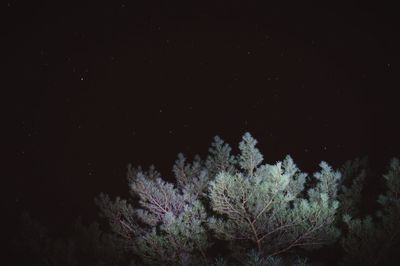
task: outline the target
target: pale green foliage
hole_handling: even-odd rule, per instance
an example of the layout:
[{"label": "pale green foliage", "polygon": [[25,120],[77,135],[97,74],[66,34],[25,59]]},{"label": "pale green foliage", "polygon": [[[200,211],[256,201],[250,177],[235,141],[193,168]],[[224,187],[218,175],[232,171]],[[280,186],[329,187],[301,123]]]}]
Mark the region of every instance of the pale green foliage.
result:
[{"label": "pale green foliage", "polygon": [[225,172],[232,173],[235,171],[235,167],[236,161],[235,157],[231,153],[231,147],[223,141],[220,137],[216,136],[209,149],[209,156],[207,157],[206,164],[208,170],[211,177],[215,177],[215,175],[223,171]]},{"label": "pale green foliage", "polygon": [[187,192],[196,196],[204,196],[208,185],[209,177],[209,172],[207,168],[203,164],[200,157],[196,155],[192,163],[187,163],[186,158],[182,153],[178,153],[178,158],[175,162],[173,169],[177,183],[178,187],[187,191]]},{"label": "pale green foliage", "polygon": [[[154,180],[158,178],[161,178],[161,174],[156,169],[154,165],[150,165],[149,169],[146,172],[141,166],[135,167],[131,165],[133,164],[128,164],[126,177],[127,177],[128,184],[130,184],[135,181],[138,176],[142,176],[147,178],[148,179]],[[138,196],[132,192],[134,191],[130,190],[131,196],[135,198]]]},{"label": "pale green foliage", "polygon": [[240,164],[245,173],[233,173],[222,172],[217,175],[216,179],[210,182],[209,196],[212,208],[219,216],[209,218],[209,226],[215,233],[217,237],[235,243],[235,247],[243,251],[255,246],[261,254],[277,254],[298,246],[311,247],[332,242],[338,235],[338,231],[333,226],[334,216],[339,203],[335,200],[337,189],[337,182],[340,177],[339,173],[333,171],[325,162],[321,163],[321,172],[313,174],[318,181],[315,188],[309,190],[310,199],[301,198],[300,194],[304,188],[306,174],[300,172],[289,155],[283,162],[279,162],[274,165],[259,165],[263,157],[255,147],[256,142],[249,134],[245,134],[239,146],[242,153],[240,157]]},{"label": "pale green foliage", "polygon": [[397,262],[400,258],[398,251],[400,243],[400,229],[399,225],[400,217],[400,168],[398,159],[392,159],[388,173],[384,177],[386,188],[386,193],[379,196],[378,201],[382,207],[375,218],[368,216],[363,219],[354,219],[349,215],[344,215],[344,221],[347,225],[348,233],[342,240],[342,245],[347,254],[343,262],[346,265],[397,265],[392,263]]},{"label": "pale green foliage", "polygon": [[239,163],[240,167],[246,172],[244,174],[247,176],[252,177],[255,169],[263,160],[263,156],[260,152],[256,147],[257,142],[248,132],[244,134],[244,135],[241,142],[239,144],[239,149],[241,153],[239,156]]},{"label": "pale green foliage", "polygon": [[[249,133],[245,133],[239,145],[240,154],[236,157],[231,154],[231,147],[218,137],[215,137],[206,160],[202,161],[199,156],[195,156],[192,162],[188,162],[183,154],[179,154],[172,169],[176,180],[176,185],[164,181],[153,166],[147,171],[129,166],[127,175],[131,194],[138,201],[139,207],[133,207],[125,200],[118,198],[113,201],[107,196],[103,194],[96,200],[113,231],[140,260],[143,264],[182,265],[203,264],[207,262],[206,253],[211,243],[209,236],[228,241],[228,245],[234,252],[228,259],[246,265],[281,265],[281,258],[275,256],[297,247],[313,248],[330,243],[336,239],[338,232],[333,223],[338,203],[336,199],[337,189],[340,173],[334,171],[325,162],[321,162],[321,171],[314,174],[316,185],[305,191],[306,175],[299,170],[290,156],[274,164],[262,164],[263,156],[256,146],[257,142]],[[258,251],[249,257],[248,251],[254,249]],[[227,261],[218,260],[217,265],[222,265]],[[211,208],[208,214],[204,205]]]},{"label": "pale green foliage", "polygon": [[286,188],[286,191],[285,196],[287,201],[298,199],[299,194],[304,190],[304,185],[306,180],[307,174],[305,173],[300,172],[293,160],[288,154],[282,163],[282,168],[287,176],[288,176],[289,182]]},{"label": "pale green foliage", "polygon": [[138,175],[142,175],[149,179],[154,180],[158,178],[161,178],[161,176],[160,172],[157,171],[154,165],[150,165],[149,170],[147,171],[143,170],[141,166],[135,167],[134,167],[130,164],[128,164],[127,171],[127,178],[129,183],[133,181],[137,178]]},{"label": "pale green foliage", "polygon": [[109,221],[112,231],[125,240],[126,245],[140,257],[142,262],[146,264],[161,264],[175,265],[180,264],[187,265],[190,261],[201,262],[202,253],[209,245],[205,231],[202,224],[206,219],[206,214],[203,206],[192,193],[176,188],[171,184],[164,181],[160,178],[149,178],[142,172],[137,172],[136,177],[130,178],[130,186],[133,194],[139,197],[140,208],[134,210],[131,205],[124,200],[117,198],[114,203],[108,197],[103,194],[96,200],[102,211]]},{"label": "pale green foliage", "polygon": [[[262,164],[263,156],[256,146],[257,142],[249,133],[245,133],[239,145],[239,156],[231,155],[231,147],[219,137],[215,137],[205,161],[196,155],[190,163],[183,154],[179,154],[173,168],[176,183],[167,182],[161,178],[161,174],[152,166],[146,171],[140,167],[128,166],[127,177],[133,202],[117,197],[113,200],[107,194],[100,194],[95,200],[111,229],[111,234],[102,232],[98,224],[93,224],[87,227],[79,224],[74,228],[76,235],[66,240],[52,240],[42,226],[25,217],[26,228],[32,228],[24,233],[23,250],[36,259],[29,264],[50,265],[213,265],[279,266],[283,265],[304,266],[309,265],[308,259],[294,257],[292,251],[297,248],[311,249],[335,242],[340,235],[334,220],[341,217],[346,230],[341,242],[346,255],[342,262],[346,265],[389,265],[392,260],[400,261],[400,231],[400,163],[398,159],[392,159],[389,171],[383,176],[387,191],[377,199],[382,209],[374,216],[368,216],[363,219],[357,218],[366,171],[366,161],[358,159],[348,162],[341,168],[342,174],[324,162],[320,163],[320,171],[313,174],[313,178],[308,178],[307,174],[300,171],[290,156],[274,164]],[[214,240],[227,244],[228,249],[214,255],[220,256],[227,251],[231,252],[217,259],[207,257]]]},{"label": "pale green foliage", "polygon": [[156,223],[159,223],[163,219],[165,215],[169,213],[175,217],[181,213],[187,203],[191,203],[196,199],[193,196],[185,193],[181,193],[170,183],[166,182],[159,178],[155,180],[151,180],[146,178],[142,176],[138,176],[136,180],[131,183],[131,188],[134,193],[138,195],[140,199],[139,202],[143,209],[147,211],[151,216],[151,218],[156,220]]},{"label": "pale green foliage", "polygon": [[177,218],[170,213],[165,215],[163,222],[158,231],[154,228],[149,232],[141,236],[136,238],[135,249],[136,253],[140,255],[145,263],[150,264],[169,264],[174,265],[178,264],[187,265],[200,264],[204,258],[201,258],[199,252],[204,252],[208,246],[208,242],[202,223],[206,218],[204,210],[201,204],[197,201],[193,206],[187,207]]},{"label": "pale green foliage", "polygon": [[321,196],[321,194],[325,194],[329,201],[333,202],[336,198],[338,189],[338,184],[341,178],[341,174],[339,171],[335,171],[325,162],[323,161],[320,163],[321,171],[313,174],[314,177],[318,182],[315,188],[310,189],[308,192],[309,197],[311,201],[318,200]]}]

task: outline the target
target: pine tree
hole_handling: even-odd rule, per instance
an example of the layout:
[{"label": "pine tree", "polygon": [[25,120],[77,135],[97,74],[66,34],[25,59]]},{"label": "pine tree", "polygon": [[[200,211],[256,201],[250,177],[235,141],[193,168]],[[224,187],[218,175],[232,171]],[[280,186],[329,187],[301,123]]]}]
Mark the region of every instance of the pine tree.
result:
[{"label": "pine tree", "polygon": [[132,250],[141,263],[172,265],[206,264],[209,260],[207,252],[214,238],[225,241],[237,255],[242,255],[242,263],[248,264],[247,253],[255,248],[263,263],[278,262],[279,258],[275,256],[297,247],[314,248],[330,243],[336,239],[338,232],[333,223],[338,204],[336,197],[340,175],[324,162],[321,163],[321,171],[314,174],[315,186],[305,191],[307,174],[300,172],[289,155],[282,161],[272,165],[262,164],[263,156],[256,146],[257,141],[247,132],[239,144],[240,155],[235,156],[231,154],[231,147],[219,137],[215,137],[205,162],[198,155],[189,163],[183,154],[179,154],[172,169],[177,183],[170,183],[163,180],[160,173],[153,166],[146,172],[140,167],[135,168],[129,165],[127,176],[132,198],[137,201],[135,205],[119,198],[112,200],[106,194],[101,194],[96,201],[114,233],[125,243],[126,249]]},{"label": "pine tree", "polygon": [[[215,137],[210,147],[208,155],[204,161],[197,154],[190,162],[183,154],[179,154],[172,169],[176,182],[167,182],[153,165],[146,170],[128,164],[127,177],[131,198],[127,200],[119,197],[112,199],[106,194],[100,194],[95,200],[111,232],[104,232],[96,222],[86,227],[79,222],[74,226],[72,235],[66,238],[52,238],[45,228],[24,214],[24,228],[18,242],[21,252],[30,255],[29,265],[235,265],[273,266],[284,265],[309,265],[309,260],[295,255],[314,249],[336,242],[340,234],[338,227],[343,230],[340,243],[345,255],[341,262],[345,265],[391,265],[392,260],[399,261],[400,237],[400,161],[392,158],[389,170],[384,176],[386,191],[377,198],[381,208],[376,214],[362,218],[360,210],[363,186],[367,171],[366,158],[346,162],[339,172],[322,160],[320,170],[311,176],[301,172],[289,155],[274,164],[263,163],[264,157],[256,146],[257,142],[249,133],[245,133],[239,145],[239,154],[233,156],[231,147],[219,137]],[[223,246],[223,252],[212,252]]]},{"label": "pine tree", "polygon": [[213,210],[217,215],[209,219],[209,226],[215,233],[218,238],[228,241],[235,250],[236,255],[254,247],[262,256],[279,254],[296,247],[317,247],[332,242],[337,238],[339,233],[333,224],[338,203],[336,199],[337,185],[340,176],[340,172],[334,172],[325,162],[321,163],[322,171],[314,174],[318,184],[308,191],[308,198],[302,196],[307,174],[301,173],[289,155],[283,162],[278,162],[273,165],[266,164],[260,165],[263,157],[255,146],[256,142],[247,132],[239,145],[240,152],[239,159],[239,164],[243,172],[234,173],[220,172],[214,180],[210,182],[209,196]]}]

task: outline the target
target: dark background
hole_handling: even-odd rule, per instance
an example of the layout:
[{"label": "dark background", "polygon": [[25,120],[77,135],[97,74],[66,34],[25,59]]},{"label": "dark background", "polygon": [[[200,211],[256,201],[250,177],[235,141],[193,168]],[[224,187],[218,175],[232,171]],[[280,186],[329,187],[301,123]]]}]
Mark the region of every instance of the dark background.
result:
[{"label": "dark background", "polygon": [[267,163],[275,163],[289,153],[303,171],[310,173],[318,170],[318,163],[323,159],[336,168],[348,159],[368,154],[378,173],[386,167],[391,157],[400,155],[400,150],[397,90],[399,86],[397,9],[377,2],[373,5],[322,6],[302,3],[277,6],[270,4],[244,4],[237,1],[216,1],[210,6],[202,1],[176,5],[168,1],[137,4],[144,1],[116,1],[72,4],[48,3],[41,1],[10,1],[2,3],[5,29],[2,33],[4,71],[3,84],[6,128],[7,174],[3,176],[5,214],[11,222],[24,209],[47,225],[64,226],[80,216],[89,221],[94,219],[97,211],[92,199],[101,192],[124,196],[128,195],[125,173],[127,164],[148,166],[153,163],[167,178],[172,176],[171,169],[178,152],[183,152],[190,157],[197,153],[205,157],[213,136],[219,135],[236,149],[243,132],[249,131],[258,141]]}]

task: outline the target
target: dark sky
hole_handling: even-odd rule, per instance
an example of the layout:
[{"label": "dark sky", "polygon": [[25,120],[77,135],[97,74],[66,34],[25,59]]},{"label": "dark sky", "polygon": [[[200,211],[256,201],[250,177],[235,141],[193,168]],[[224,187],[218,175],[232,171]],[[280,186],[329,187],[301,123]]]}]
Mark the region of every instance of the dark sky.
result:
[{"label": "dark sky", "polygon": [[115,195],[127,196],[125,173],[127,163],[146,166],[154,163],[166,177],[171,176],[171,168],[178,152],[205,155],[213,136],[219,135],[235,148],[244,132],[250,131],[257,140],[267,162],[274,163],[289,153],[302,170],[313,173],[322,159],[338,168],[345,160],[367,154],[375,164],[385,166],[391,156],[400,156],[398,105],[399,73],[397,11],[393,6],[321,6],[301,4],[281,6],[241,4],[237,1],[217,1],[212,5],[187,3],[179,6],[166,1],[142,5],[134,1],[112,1],[79,5],[16,0],[4,2],[6,32],[2,32],[3,54],[6,65],[3,89],[7,92],[5,113],[11,129],[8,144],[11,170],[6,179],[6,206],[13,215],[26,208],[34,215],[53,223],[69,221],[79,215],[92,217],[97,211],[92,198],[102,191]]}]

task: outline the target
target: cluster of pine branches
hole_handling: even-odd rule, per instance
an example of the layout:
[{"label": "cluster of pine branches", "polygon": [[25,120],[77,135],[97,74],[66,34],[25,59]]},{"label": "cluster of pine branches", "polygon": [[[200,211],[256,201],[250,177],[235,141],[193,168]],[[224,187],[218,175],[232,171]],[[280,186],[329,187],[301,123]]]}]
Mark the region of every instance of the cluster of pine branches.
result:
[{"label": "cluster of pine branches", "polygon": [[398,159],[392,159],[389,170],[384,176],[386,191],[378,197],[381,207],[375,215],[366,215],[360,211],[364,185],[367,174],[367,163],[364,158],[346,162],[340,169],[335,170],[325,162],[321,162],[319,171],[310,176],[299,169],[289,155],[281,161],[271,164],[263,163],[263,156],[256,146],[257,141],[247,132],[239,144],[239,154],[232,154],[232,148],[220,138],[215,137],[210,147],[208,156],[203,159],[196,155],[191,162],[181,153],[173,166],[174,182],[167,182],[153,165],[147,170],[129,165],[127,175],[131,198],[127,200],[119,198],[112,199],[106,194],[99,195],[95,200],[101,211],[101,216],[108,225],[108,233],[102,232],[96,224],[87,228],[80,226],[86,235],[93,236],[92,247],[102,259],[98,259],[95,265],[107,265],[111,260],[113,265],[160,265],[309,265],[313,263],[307,256],[311,252],[329,246],[339,246],[342,256],[336,261],[344,265],[388,265],[395,259],[399,260],[400,228],[400,165]]}]

